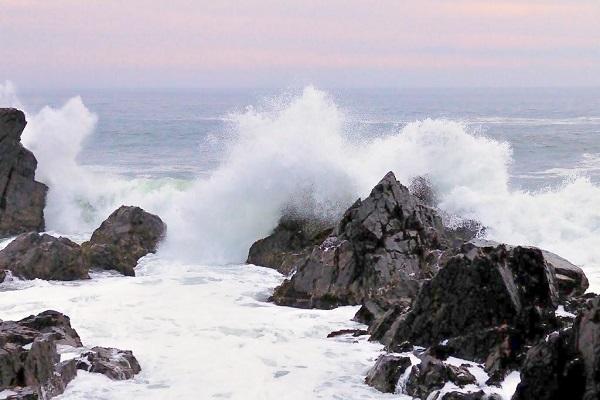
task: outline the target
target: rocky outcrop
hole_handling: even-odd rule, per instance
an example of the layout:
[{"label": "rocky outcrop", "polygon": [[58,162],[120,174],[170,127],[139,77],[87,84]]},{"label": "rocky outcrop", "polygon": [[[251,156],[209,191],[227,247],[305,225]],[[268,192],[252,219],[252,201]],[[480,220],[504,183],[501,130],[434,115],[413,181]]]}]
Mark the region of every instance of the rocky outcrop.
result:
[{"label": "rocky outcrop", "polygon": [[384,393],[394,393],[398,382],[403,373],[412,365],[411,360],[409,357],[387,354],[379,357],[373,367],[369,371],[365,379],[365,383]]},{"label": "rocky outcrop", "polygon": [[91,239],[82,245],[84,260],[85,265],[90,269],[97,269],[116,270],[127,276],[135,276],[134,268],[137,264],[138,259],[150,253],[156,252],[159,242],[163,239],[166,232],[166,224],[156,215],[149,213],[138,207],[122,206],[108,217],[93,233]]},{"label": "rocky outcrop", "polygon": [[358,201],[347,211],[330,236],[325,239],[321,245],[313,249],[306,261],[299,265],[296,274],[275,290],[273,300],[278,304],[300,307],[331,308],[341,305],[358,304],[370,298],[411,299],[415,297],[422,282],[432,277],[437,270],[437,262],[442,250],[449,246],[447,232],[435,210],[427,206],[409,193],[408,189],[397,181],[391,171],[375,187],[367,199]]},{"label": "rocky outcrop", "polygon": [[[63,393],[67,385],[76,375],[81,359],[62,360],[58,345],[81,348],[82,344],[77,332],[72,328],[68,317],[55,311],[45,311],[35,316],[31,316],[19,321],[8,321],[0,322],[0,392],[7,391],[9,399],[37,399],[46,400]],[[128,379],[141,370],[131,352],[114,349],[94,348],[81,357],[86,357],[92,353],[101,355],[93,359],[92,364],[97,366],[90,371],[104,373],[111,378]]]},{"label": "rocky outcrop", "polygon": [[270,235],[255,242],[251,247],[248,254],[247,263],[275,269],[285,275],[290,274],[296,267],[300,263],[309,256],[314,246],[321,244],[326,237],[330,234],[332,230],[325,222],[292,217],[283,217]]},{"label": "rocky outcrop", "polygon": [[545,250],[541,250],[546,261],[554,270],[554,271],[559,293],[562,299],[583,295],[589,287],[589,282],[582,269],[563,258],[555,254]]},{"label": "rocky outcrop", "polygon": [[90,372],[100,373],[108,377],[113,380],[123,380],[130,379],[142,370],[137,360],[133,355],[131,351],[125,351],[113,348],[99,347],[95,347],[81,355],[77,360],[77,369],[81,369]]},{"label": "rocky outcrop", "polygon": [[558,298],[553,271],[547,264],[540,249],[518,247],[510,248],[503,246],[479,247],[470,243],[464,245],[460,254],[451,258],[433,279],[425,283],[410,311],[398,317],[385,337],[390,339],[388,344],[391,349],[402,345],[407,341],[417,345],[427,347],[444,341],[457,357],[485,363],[488,371],[493,375],[500,374],[508,368],[518,364],[518,360],[526,345],[534,343],[558,326],[555,314]]},{"label": "rocky outcrop", "polygon": [[43,211],[48,188],[42,183],[35,181],[35,172],[37,165],[37,161],[32,153],[23,147],[20,141],[21,136],[26,124],[24,112],[14,109],[8,108],[0,108],[0,238],[30,231],[40,231],[44,229],[44,222]]},{"label": "rocky outcrop", "polygon": [[13,275],[22,279],[68,280],[89,279],[88,271],[83,262],[81,249],[79,245],[64,237],[57,238],[49,235],[32,232],[20,235],[4,249],[0,251],[0,270],[10,270]]}]

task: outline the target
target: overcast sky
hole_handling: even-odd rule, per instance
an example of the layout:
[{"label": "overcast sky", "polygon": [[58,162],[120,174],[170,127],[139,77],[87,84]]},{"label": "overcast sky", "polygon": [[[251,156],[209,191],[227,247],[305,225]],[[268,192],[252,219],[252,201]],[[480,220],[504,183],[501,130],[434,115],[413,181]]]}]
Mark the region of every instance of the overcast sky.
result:
[{"label": "overcast sky", "polygon": [[22,88],[51,87],[288,87],[311,83],[324,87],[423,86],[511,86],[600,85],[600,0],[480,1],[470,0],[242,0],[238,1],[218,0],[0,0],[0,81],[10,80]]}]

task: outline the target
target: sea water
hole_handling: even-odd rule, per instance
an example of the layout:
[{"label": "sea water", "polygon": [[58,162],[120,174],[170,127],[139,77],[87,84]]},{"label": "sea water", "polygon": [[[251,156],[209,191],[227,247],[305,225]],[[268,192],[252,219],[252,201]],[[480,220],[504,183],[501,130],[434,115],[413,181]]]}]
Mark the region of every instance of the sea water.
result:
[{"label": "sea water", "polygon": [[144,371],[132,381],[115,383],[97,375],[81,373],[63,395],[64,399],[174,398],[291,399],[354,399],[389,398],[362,384],[364,375],[382,349],[379,345],[355,338],[326,339],[329,331],[359,326],[350,320],[357,307],[344,307],[331,311],[290,309],[265,302],[272,290],[284,277],[269,269],[243,265],[250,243],[270,232],[285,211],[334,220],[358,197],[364,197],[389,169],[406,185],[416,176],[428,176],[446,216],[477,219],[485,226],[488,238],[514,244],[536,245],[558,253],[584,268],[594,290],[600,289],[600,89],[385,89],[323,90],[313,87],[284,90],[95,90],[17,93],[9,83],[0,87],[0,106],[19,106],[27,111],[28,125],[21,140],[38,158],[37,178],[50,186],[46,211],[47,230],[83,242],[107,215],[121,204],[138,205],[161,216],[168,226],[168,236],[157,253],[141,260],[134,279],[103,272],[87,282],[11,282],[1,285],[0,318],[16,319],[51,308],[69,315],[85,344],[130,348],[138,357]]}]

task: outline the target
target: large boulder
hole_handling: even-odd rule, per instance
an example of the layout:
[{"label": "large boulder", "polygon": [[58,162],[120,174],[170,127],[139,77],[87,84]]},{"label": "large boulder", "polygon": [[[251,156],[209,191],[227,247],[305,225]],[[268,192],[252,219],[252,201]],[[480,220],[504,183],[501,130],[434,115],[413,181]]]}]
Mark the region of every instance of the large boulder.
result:
[{"label": "large boulder", "polygon": [[82,245],[85,265],[91,269],[97,269],[116,270],[127,276],[135,276],[134,268],[137,264],[138,259],[150,253],[156,252],[159,243],[164,237],[166,230],[166,224],[157,216],[147,212],[138,207],[126,206],[121,206],[108,217],[93,233],[91,239]]},{"label": "large boulder", "polygon": [[539,249],[518,247],[508,248],[504,245],[483,247],[468,243],[463,246],[461,253],[453,257],[443,266],[435,277],[424,284],[410,311],[402,315],[391,325],[388,345],[393,349],[408,341],[416,345],[427,347],[444,341],[458,357],[487,363],[488,371],[495,373],[509,367],[523,350],[525,345],[533,343],[558,326],[555,315],[558,299],[557,289],[553,271],[546,263],[543,254]]},{"label": "large boulder", "polygon": [[421,357],[421,362],[412,368],[405,385],[405,393],[417,398],[423,399],[427,399],[431,394],[440,390],[450,381],[457,386],[462,387],[476,383],[476,378],[470,373],[466,367],[453,365],[445,363],[440,359],[426,354]]},{"label": "large boulder", "polygon": [[88,269],[84,266],[81,249],[79,245],[64,237],[57,238],[46,234],[31,232],[19,236],[0,252],[0,270],[9,270],[13,275],[22,279],[68,280],[89,279]]},{"label": "large boulder", "polygon": [[[95,347],[86,351],[76,331],[71,327],[69,317],[55,311],[46,311],[37,315],[28,317],[19,321],[0,321],[0,392],[8,395],[8,399],[18,399],[22,400],[37,399],[46,400],[63,393],[67,385],[76,375],[78,369],[101,373],[112,379],[129,379],[141,371],[139,364],[131,352],[116,349]],[[59,345],[83,354],[78,358],[62,360],[59,349]]]},{"label": "large boulder", "polygon": [[34,155],[28,150],[24,148],[20,141],[21,135],[26,125],[25,115],[22,111],[10,108],[0,108],[0,238],[30,231],[40,231],[44,229],[44,221],[43,212],[47,190],[47,186],[35,180],[35,172],[37,165],[37,161]]},{"label": "large boulder", "polygon": [[330,234],[332,229],[325,222],[293,217],[283,217],[270,235],[255,242],[251,247],[248,254],[247,263],[275,269],[285,275],[290,274],[298,264],[308,257],[314,246],[321,244],[324,239]]},{"label": "large boulder", "polygon": [[346,212],[329,237],[319,246],[314,248],[308,258],[299,265],[296,273],[275,290],[273,297],[276,304],[300,307],[332,308],[337,306],[359,304],[369,298],[411,299],[415,297],[422,282],[432,277],[437,270],[437,262],[442,250],[449,247],[447,231],[435,210],[427,206],[411,194],[408,189],[397,181],[393,173],[389,172],[374,188],[365,200],[358,200]]}]

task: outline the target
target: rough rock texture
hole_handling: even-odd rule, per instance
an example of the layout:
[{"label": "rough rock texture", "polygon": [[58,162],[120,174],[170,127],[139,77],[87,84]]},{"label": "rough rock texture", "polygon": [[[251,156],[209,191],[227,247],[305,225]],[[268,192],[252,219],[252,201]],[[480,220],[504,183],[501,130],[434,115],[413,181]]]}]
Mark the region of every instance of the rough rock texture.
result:
[{"label": "rough rock texture", "polygon": [[83,262],[81,249],[79,245],[64,237],[57,238],[46,234],[31,232],[19,236],[4,249],[0,251],[0,270],[10,270],[14,276],[24,279],[66,280],[89,279],[88,271]]},{"label": "rough rock texture", "polygon": [[365,383],[384,393],[394,393],[399,379],[404,372],[411,366],[411,361],[409,357],[387,354],[379,357],[373,367],[369,371],[365,379]]},{"label": "rough rock texture", "polygon": [[93,233],[91,239],[82,245],[85,265],[91,269],[99,269],[116,270],[127,276],[135,276],[134,269],[139,258],[156,251],[159,243],[164,237],[166,230],[166,225],[158,216],[149,213],[138,207],[122,206],[108,217]]},{"label": "rough rock texture", "polygon": [[100,373],[114,380],[123,380],[130,379],[136,374],[140,372],[141,368],[137,360],[129,350],[121,350],[113,348],[95,347],[77,359],[77,368],[90,372]]},{"label": "rough rock texture", "polygon": [[512,400],[523,400],[527,399],[552,400],[564,399],[577,400],[590,400],[600,398],[600,296],[587,301],[586,306],[578,315],[572,328],[551,334],[547,340],[542,341],[529,350],[521,371],[521,381],[514,395]]},{"label": "rough rock texture", "polygon": [[312,221],[296,218],[285,217],[280,220],[278,225],[270,235],[255,242],[251,247],[248,254],[247,263],[275,269],[286,276],[293,271],[297,265],[309,256],[314,246],[321,244],[326,237],[330,234],[332,229],[328,227],[326,223],[318,221]]},{"label": "rough rock texture", "polygon": [[14,387],[19,388],[13,398],[33,398],[48,399],[63,392],[66,386],[76,375],[75,360],[60,362],[60,357],[56,348],[56,344],[73,344],[81,346],[81,342],[76,332],[70,326],[69,318],[55,311],[47,311],[35,316],[31,316],[19,321],[7,321],[0,323],[0,391]]},{"label": "rough rock texture", "polygon": [[406,341],[426,347],[448,340],[447,345],[454,349],[454,354],[462,358],[483,362],[490,356],[502,364],[510,363],[525,344],[534,342],[556,326],[555,311],[558,297],[552,269],[548,267],[540,249],[516,247],[510,249],[502,245],[494,247],[479,247],[470,243],[463,246],[462,253],[450,259],[434,278],[424,284],[410,312],[400,316],[393,326],[393,335],[389,344],[392,349]]},{"label": "rough rock texture", "polygon": [[427,399],[430,394],[443,388],[446,382],[451,382],[460,387],[476,383],[476,378],[464,367],[459,367],[444,363],[443,361],[429,355],[425,355],[421,357],[421,363],[412,367],[410,374],[406,383],[405,392],[410,395],[422,399]]},{"label": "rough rock texture", "polygon": [[32,153],[23,147],[20,141],[21,135],[26,123],[24,112],[15,109],[0,108],[0,237],[5,237],[29,231],[40,231],[44,229],[44,221],[43,212],[48,187],[41,183],[34,180],[37,165],[37,161]]},{"label": "rough rock texture", "polygon": [[576,266],[565,259],[553,253],[543,250],[542,251],[547,263],[554,269],[556,280],[561,298],[568,298],[583,295],[589,286],[589,282],[582,269]]},{"label": "rough rock texture", "polygon": [[358,200],[346,212],[329,237],[319,246],[314,249],[306,261],[298,266],[296,274],[276,289],[272,299],[278,304],[302,307],[331,308],[341,305],[358,304],[370,298],[410,299],[415,297],[421,283],[435,274],[441,249],[446,248],[446,230],[435,210],[425,205],[409,193],[408,189],[397,181],[391,171],[374,188],[369,197],[363,201]]},{"label": "rough rock texture", "polygon": [[83,364],[90,368],[84,368],[91,372],[100,372],[114,379],[128,379],[140,371],[140,366],[130,351],[96,347],[83,354],[80,359],[62,360],[56,345],[64,345],[81,349],[82,344],[77,332],[71,327],[69,317],[55,311],[46,311],[37,315],[28,317],[19,321],[0,321],[0,392],[6,390],[11,392],[8,398],[21,400],[38,399],[46,400],[63,393],[68,383],[76,376],[77,370]]}]

